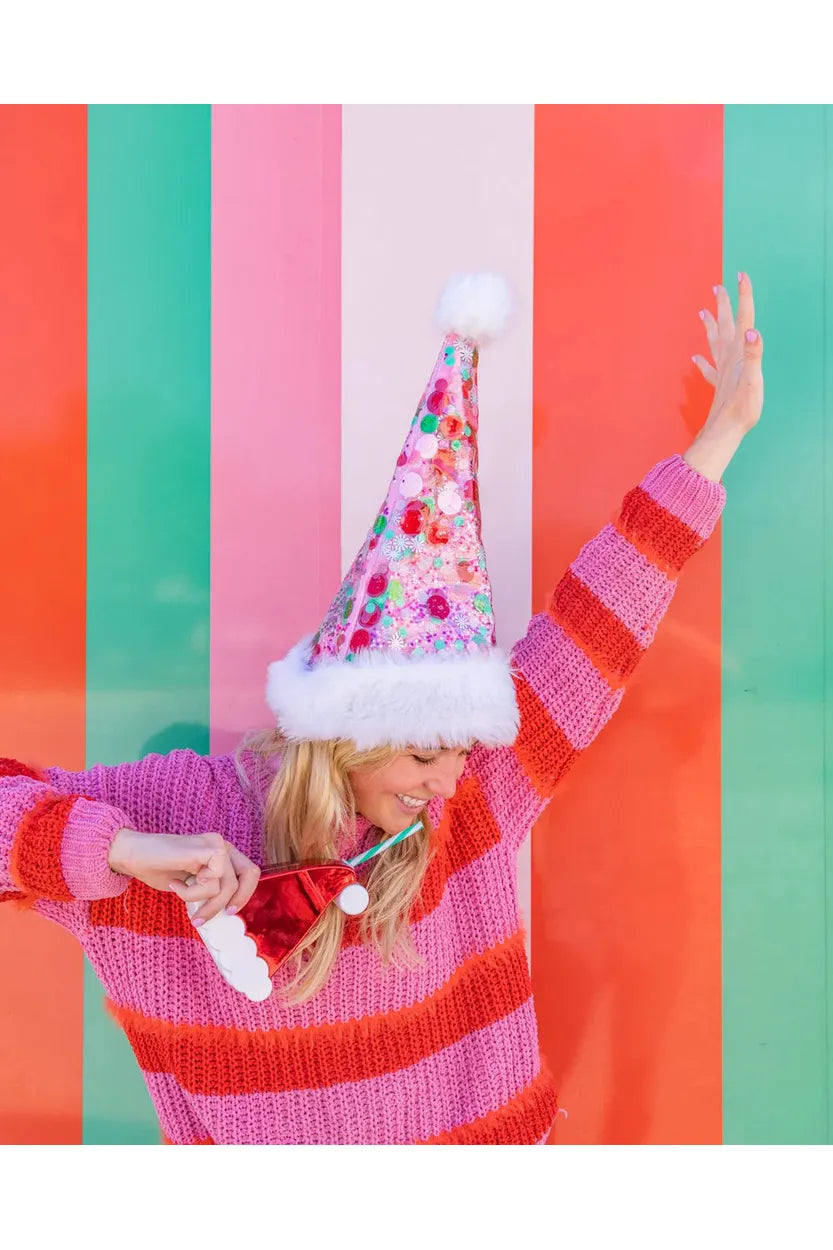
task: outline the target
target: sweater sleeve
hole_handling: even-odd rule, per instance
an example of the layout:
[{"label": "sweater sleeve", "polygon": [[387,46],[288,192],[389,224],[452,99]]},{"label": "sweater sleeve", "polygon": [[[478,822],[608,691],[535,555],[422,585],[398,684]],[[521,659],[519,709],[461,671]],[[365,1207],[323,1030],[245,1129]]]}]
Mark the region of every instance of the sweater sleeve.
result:
[{"label": "sweater sleeve", "polygon": [[702,476],[679,455],[658,463],[624,500],[616,521],[604,527],[579,553],[557,585],[544,613],[533,618],[524,638],[514,647],[511,658],[520,713],[520,728],[514,747],[475,751],[470,764],[504,836],[518,847],[579,755],[590,745],[619,707],[629,678],[650,646],[673,597],[680,570],[713,532],[725,503],[724,487]]},{"label": "sweater sleeve", "polygon": [[75,932],[86,914],[88,902],[118,896],[127,888],[130,878],[111,872],[108,862],[110,844],[120,828],[128,827],[150,832],[201,832],[206,797],[214,797],[213,762],[190,751],[175,751],[165,756],[150,755],[139,761],[111,766],[97,765],[83,772],[70,772],[56,767],[38,771],[15,760],[0,760],[0,900],[15,899],[30,904]]}]

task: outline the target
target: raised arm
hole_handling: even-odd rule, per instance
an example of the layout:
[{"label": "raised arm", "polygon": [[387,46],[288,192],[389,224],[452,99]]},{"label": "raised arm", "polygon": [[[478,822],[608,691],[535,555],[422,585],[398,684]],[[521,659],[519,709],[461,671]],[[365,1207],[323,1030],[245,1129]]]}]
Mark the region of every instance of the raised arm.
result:
[{"label": "raised arm", "polygon": [[624,500],[618,519],[585,545],[558,584],[545,613],[535,617],[513,652],[521,722],[514,748],[475,752],[470,765],[505,837],[518,846],[576,759],[592,742],[620,705],[627,683],[652,641],[671,601],[681,569],[711,535],[726,500],[720,479],[744,436],[759,420],[763,400],[761,336],[753,329],[752,283],[741,275],[737,324],[734,320],[726,291],[718,288],[718,316],[702,315],[717,368],[698,356],[698,366],[717,391],[707,422],[687,452],[658,463]]}]

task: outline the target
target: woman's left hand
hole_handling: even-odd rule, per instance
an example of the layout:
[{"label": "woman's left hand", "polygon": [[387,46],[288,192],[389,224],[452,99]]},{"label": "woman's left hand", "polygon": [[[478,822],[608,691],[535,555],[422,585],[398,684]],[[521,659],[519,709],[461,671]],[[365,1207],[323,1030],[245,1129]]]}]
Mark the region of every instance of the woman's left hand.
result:
[{"label": "woman's left hand", "polygon": [[751,279],[743,272],[739,275],[737,320],[734,318],[728,293],[722,285],[716,288],[717,318],[707,309],[701,313],[714,366],[702,356],[694,356],[694,362],[707,381],[715,388],[714,400],[704,429],[718,422],[730,422],[746,433],[756,425],[761,416],[764,394],[762,367],[763,341],[754,324],[755,316],[754,297]]},{"label": "woman's left hand", "polygon": [[763,341],[754,324],[755,313],[752,282],[743,272],[739,277],[737,319],[733,315],[728,293],[724,287],[717,287],[717,318],[708,309],[701,312],[713,362],[699,355],[692,358],[699,370],[716,390],[707,420],[684,457],[695,468],[714,480],[719,480],[743,438],[759,421],[763,407],[764,391],[762,367]]}]

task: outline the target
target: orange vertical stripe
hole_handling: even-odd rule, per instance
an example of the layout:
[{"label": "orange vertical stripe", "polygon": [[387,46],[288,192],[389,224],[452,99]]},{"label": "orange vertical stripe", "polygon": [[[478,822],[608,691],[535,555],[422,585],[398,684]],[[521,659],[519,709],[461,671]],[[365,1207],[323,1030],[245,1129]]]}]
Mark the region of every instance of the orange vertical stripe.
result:
[{"label": "orange vertical stripe", "polygon": [[[684,569],[676,598],[653,648],[631,679],[624,703],[533,834],[532,968],[545,1057],[553,1070],[568,1120],[558,1119],[556,1141],[572,1143],[704,1143],[721,1141],[720,898],[720,552],[717,538]],[[581,544],[614,516],[623,497],[655,461],[685,448],[708,410],[708,392],[689,360],[702,346],[698,310],[712,301],[711,285],[720,280],[722,237],[722,109],[718,107],[541,107],[536,111],[535,210],[533,596],[537,611]]]},{"label": "orange vertical stripe", "polygon": [[[81,106],[1,106],[0,111],[0,160],[4,189],[0,202],[0,523],[3,536],[3,609],[0,613],[0,755],[80,769],[84,763],[86,357],[86,109]],[[82,1033],[82,955],[70,936],[38,916],[7,905],[0,909],[0,949],[0,1143],[73,1143],[81,1141]]]}]

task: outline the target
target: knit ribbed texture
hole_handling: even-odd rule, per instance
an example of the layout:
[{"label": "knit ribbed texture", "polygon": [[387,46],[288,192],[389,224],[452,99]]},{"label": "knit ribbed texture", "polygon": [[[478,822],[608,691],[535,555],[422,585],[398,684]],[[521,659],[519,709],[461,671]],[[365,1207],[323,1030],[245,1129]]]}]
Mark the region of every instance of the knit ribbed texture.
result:
[{"label": "knit ribbed texture", "polygon": [[[514,747],[475,750],[453,801],[430,804],[435,850],[411,916],[411,933],[422,962],[415,968],[382,968],[375,952],[361,943],[359,921],[348,920],[341,954],[328,984],[310,1003],[285,1006],[278,992],[289,976],[284,968],[274,978],[277,991],[264,1003],[251,1003],[222,981],[177,898],[113,874],[106,863],[110,840],[123,824],[150,832],[199,833],[216,830],[260,863],[262,799],[268,776],[246,790],[230,757],[207,759],[185,750],[76,774],[0,761],[0,897],[21,897],[77,935],[106,990],[111,1013],[125,1031],[146,1079],[167,1142],[187,1144],[535,1144],[545,1139],[557,1110],[553,1081],[542,1067],[516,891],[515,853],[562,778],[613,715],[672,598],[677,572],[713,531],[725,501],[723,488],[699,475],[678,456],[661,463],[626,497],[619,518],[585,545],[511,656],[522,721]],[[378,842],[379,833],[361,821],[344,855]]]}]

